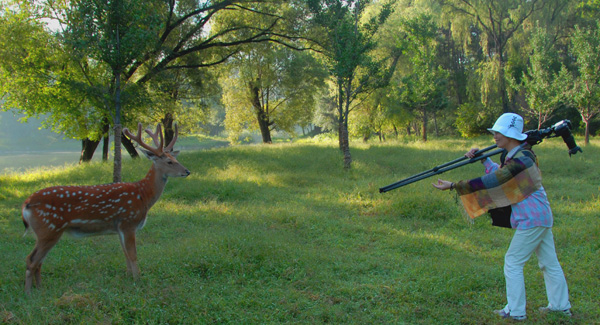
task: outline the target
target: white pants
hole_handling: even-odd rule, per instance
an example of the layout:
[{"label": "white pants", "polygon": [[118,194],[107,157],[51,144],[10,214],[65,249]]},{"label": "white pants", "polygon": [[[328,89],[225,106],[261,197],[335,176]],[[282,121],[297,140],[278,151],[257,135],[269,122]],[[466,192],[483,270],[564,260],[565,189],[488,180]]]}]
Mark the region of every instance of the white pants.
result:
[{"label": "white pants", "polygon": [[505,274],[507,297],[507,304],[504,311],[512,316],[522,316],[526,315],[526,299],[524,278],[523,271],[524,266],[534,252],[536,253],[540,268],[543,272],[547,296],[549,302],[548,307],[553,310],[563,310],[571,308],[568,296],[568,289],[564,274],[560,265],[557,257],[551,228],[541,227],[524,230],[516,230],[508,250],[505,256],[504,274]]}]

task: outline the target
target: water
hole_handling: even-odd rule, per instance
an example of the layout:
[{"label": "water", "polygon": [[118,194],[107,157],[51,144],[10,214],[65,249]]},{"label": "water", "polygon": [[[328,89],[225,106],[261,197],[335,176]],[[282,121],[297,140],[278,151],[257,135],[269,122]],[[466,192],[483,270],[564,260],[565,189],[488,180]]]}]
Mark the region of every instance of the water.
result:
[{"label": "water", "polygon": [[[67,165],[77,165],[79,162],[80,152],[74,151],[62,151],[58,152],[42,152],[0,153],[0,175],[10,173],[23,173],[30,169],[41,167],[59,167]],[[96,157],[93,159],[101,159]]]}]

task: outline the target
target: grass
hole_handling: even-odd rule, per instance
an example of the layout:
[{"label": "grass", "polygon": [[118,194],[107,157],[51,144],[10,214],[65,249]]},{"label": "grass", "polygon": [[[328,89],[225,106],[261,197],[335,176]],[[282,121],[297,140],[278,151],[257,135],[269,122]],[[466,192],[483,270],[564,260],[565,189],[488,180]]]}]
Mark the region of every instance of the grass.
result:
[{"label": "grass", "polygon": [[[433,177],[384,194],[378,193],[378,188],[461,156],[469,148],[490,146],[490,138],[471,140],[441,139],[430,142],[352,143],[353,170],[343,171],[341,154],[333,143],[314,143],[237,146],[209,150],[183,151],[178,159],[193,172],[187,179],[171,179],[163,195],[150,212],[145,228],[138,232],[138,255],[142,276],[136,283],[127,275],[124,256],[115,235],[77,239],[65,236],[49,254],[42,271],[44,287],[28,296],[23,293],[25,267],[24,258],[35,245],[32,235],[24,236],[19,212],[22,201],[33,192],[49,185],[107,183],[112,179],[111,164],[94,163],[87,165],[34,170],[0,176],[0,273],[0,322],[28,324],[33,323],[328,323],[485,324],[502,323],[490,312],[506,304],[502,260],[513,231],[494,227],[485,215],[469,222],[453,195],[432,189]],[[540,314],[536,308],[547,304],[543,278],[534,256],[525,267],[528,300],[528,322],[534,324],[597,324],[600,314],[598,302],[600,233],[598,225],[600,144],[596,139],[579,154],[570,158],[561,139],[550,139],[535,148],[541,162],[545,185],[555,214],[554,233],[558,254],[569,285],[574,317]],[[125,160],[123,171],[125,181],[142,179],[150,164],[144,159],[137,161]],[[442,178],[457,180],[479,176],[483,171],[478,163],[445,173]]]}]

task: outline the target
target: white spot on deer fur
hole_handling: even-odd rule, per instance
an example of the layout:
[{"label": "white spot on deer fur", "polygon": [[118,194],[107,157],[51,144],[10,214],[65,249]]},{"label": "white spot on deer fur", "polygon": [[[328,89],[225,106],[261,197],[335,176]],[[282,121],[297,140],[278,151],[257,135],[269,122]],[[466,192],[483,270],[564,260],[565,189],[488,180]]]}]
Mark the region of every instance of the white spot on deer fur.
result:
[{"label": "white spot on deer fur", "polygon": [[53,224],[49,224],[48,227],[48,228],[52,230],[56,228],[57,227]]},{"label": "white spot on deer fur", "polygon": [[130,200],[129,199],[127,203],[130,204],[133,202]]},{"label": "white spot on deer fur", "polygon": [[47,204],[44,206],[48,209],[51,209],[53,207],[51,205]]}]

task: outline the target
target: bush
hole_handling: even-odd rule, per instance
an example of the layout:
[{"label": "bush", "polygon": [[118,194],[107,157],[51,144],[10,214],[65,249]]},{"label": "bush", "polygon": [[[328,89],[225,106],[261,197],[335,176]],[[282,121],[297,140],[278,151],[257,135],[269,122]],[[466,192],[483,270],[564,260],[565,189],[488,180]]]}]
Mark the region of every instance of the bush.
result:
[{"label": "bush", "polygon": [[457,111],[456,127],[463,137],[471,138],[483,134],[487,132],[487,128],[491,127],[494,123],[496,119],[500,114],[495,110],[486,109],[481,103],[477,102],[478,103],[467,103],[460,105]]}]

